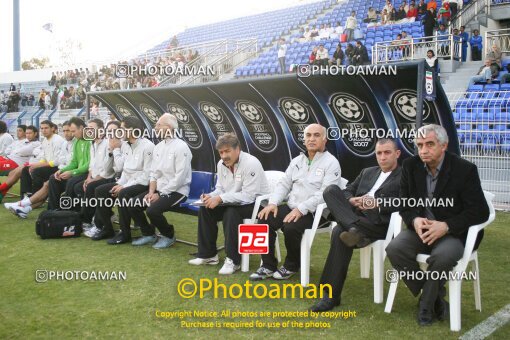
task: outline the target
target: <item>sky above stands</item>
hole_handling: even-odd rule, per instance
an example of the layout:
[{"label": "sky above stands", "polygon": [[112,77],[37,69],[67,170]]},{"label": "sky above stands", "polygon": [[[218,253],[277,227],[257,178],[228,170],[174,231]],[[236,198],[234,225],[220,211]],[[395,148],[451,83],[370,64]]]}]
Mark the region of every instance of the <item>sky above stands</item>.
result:
[{"label": "sky above stands", "polygon": [[[104,61],[116,61],[120,55],[135,55],[156,45],[187,28],[311,2],[316,1],[304,0],[228,0],[162,1],[153,0],[133,1],[94,0],[80,1],[49,0],[45,1],[27,0],[20,0],[21,62],[36,57],[48,57],[52,60],[57,60],[56,46],[69,39],[79,42],[83,46],[77,62]],[[2,55],[0,59],[0,72],[8,72],[13,70],[13,48],[12,44],[13,26],[13,0],[0,0],[0,39]],[[48,23],[53,23],[53,34],[42,27]]]}]

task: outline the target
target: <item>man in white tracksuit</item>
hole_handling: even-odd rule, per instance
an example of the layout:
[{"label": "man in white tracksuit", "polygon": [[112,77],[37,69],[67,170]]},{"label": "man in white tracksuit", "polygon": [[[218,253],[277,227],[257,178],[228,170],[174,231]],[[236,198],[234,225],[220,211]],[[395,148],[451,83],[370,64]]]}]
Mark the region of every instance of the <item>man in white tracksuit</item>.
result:
[{"label": "man in white tracksuit", "polygon": [[[322,196],[323,190],[330,185],[340,185],[341,171],[339,161],[325,149],[326,141],[326,128],[318,124],[311,124],[304,129],[304,141],[308,154],[302,154],[293,159],[287,169],[283,178],[278,184],[269,200],[269,204],[258,214],[259,224],[269,224],[269,253],[262,256],[262,266],[250,276],[250,280],[261,280],[271,277],[281,280],[289,278],[300,269],[300,245],[304,230],[312,227],[314,218],[313,214],[319,204],[324,202]],[[283,229],[287,254],[283,267],[277,270],[277,260],[274,254],[277,229]],[[282,204],[286,199],[287,203]]]},{"label": "man in white tracksuit", "polygon": [[[174,207],[178,207],[180,203],[186,200],[189,193],[192,174],[191,164],[192,156],[190,149],[184,141],[175,137],[174,133],[178,128],[178,122],[175,116],[165,112],[158,120],[155,127],[161,141],[154,147],[150,175],[149,189],[133,198],[134,203],[129,211],[136,225],[141,227],[142,237],[132,241],[133,245],[138,246],[155,243],[152,248],[161,249],[169,247],[175,243],[174,226],[168,223],[163,213],[169,211]],[[155,233],[155,227],[159,230],[161,234],[159,241]],[[151,223],[149,224],[144,213],[145,209]]]},{"label": "man in white tracksuit", "polygon": [[262,166],[259,160],[253,156],[240,150],[239,140],[234,134],[225,134],[218,139],[216,147],[221,158],[217,165],[217,182],[215,190],[208,194],[202,195],[201,199],[204,204],[199,210],[198,239],[198,251],[197,258],[189,261],[190,264],[197,265],[209,264],[214,265],[219,263],[216,245],[218,230],[217,222],[222,220],[224,229],[226,257],[225,262],[219,273],[225,275],[231,274],[240,269],[241,256],[238,251],[238,226],[243,223],[243,219],[251,217],[257,196],[269,193],[269,186]]}]

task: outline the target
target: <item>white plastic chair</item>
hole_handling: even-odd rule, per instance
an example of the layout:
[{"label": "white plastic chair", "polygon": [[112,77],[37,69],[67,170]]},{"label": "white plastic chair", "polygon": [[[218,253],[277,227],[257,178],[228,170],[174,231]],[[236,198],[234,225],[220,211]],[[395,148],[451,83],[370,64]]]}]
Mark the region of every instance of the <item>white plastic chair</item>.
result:
[{"label": "white plastic chair", "polygon": [[[327,207],[326,203],[318,204],[315,214],[314,220],[311,229],[306,229],[303,235],[301,242],[301,252],[300,256],[301,268],[301,285],[305,287],[309,284],[310,268],[311,247],[316,234],[324,233],[328,232],[331,233],[332,229],[338,224],[332,220],[327,227],[320,226],[320,221],[322,216],[327,214]],[[340,186],[341,190],[345,189],[348,182],[348,180],[341,177]],[[323,211],[326,210],[326,213]]]},{"label": "white plastic chair", "polygon": [[[482,224],[471,226],[469,229],[463,256],[458,262],[452,271],[457,277],[461,278],[463,273],[465,272],[469,263],[473,262],[476,280],[475,278],[474,282],[475,308],[481,312],[481,300],[479,276],[479,268],[477,250],[473,251],[477,236],[480,230],[484,229],[488,225],[494,221],[495,217],[495,210],[492,201],[495,195],[487,191],[483,191],[490,210],[490,214],[488,220]],[[449,282],[450,325],[451,331],[460,331],[461,327],[461,288],[462,280],[454,280]],[[390,284],[385,310],[386,313],[391,313],[392,307],[396,292],[398,280]],[[416,259],[420,266],[426,267],[429,254],[418,254]],[[400,231],[399,229],[395,234],[395,238]]]},{"label": "white plastic chair", "polygon": [[[257,197],[255,202],[253,211],[251,219],[244,219],[242,223],[249,224],[253,224],[257,223],[257,215],[261,205],[262,201],[268,200],[271,194],[265,194]],[[285,175],[285,173],[280,171],[265,171],[265,175],[269,186],[271,190],[274,190],[279,182]],[[249,254],[241,254],[241,272],[249,272]],[[281,259],[281,255],[279,245],[278,234],[275,242],[276,248],[276,255],[279,263]]]},{"label": "white plastic chair", "polygon": [[400,232],[402,220],[398,212],[394,212],[391,216],[385,240],[378,240],[365,247],[360,249],[360,264],[361,278],[370,278],[370,272],[371,252],[373,255],[373,271],[374,303],[382,303],[384,298],[383,289],[384,291],[384,263],[386,256],[385,249],[395,234],[395,231]]}]

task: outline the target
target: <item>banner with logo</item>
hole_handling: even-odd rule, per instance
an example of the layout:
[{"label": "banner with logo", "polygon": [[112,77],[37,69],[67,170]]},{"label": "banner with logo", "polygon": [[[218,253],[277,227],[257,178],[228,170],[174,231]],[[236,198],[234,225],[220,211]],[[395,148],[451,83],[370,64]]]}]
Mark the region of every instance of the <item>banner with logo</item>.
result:
[{"label": "banner with logo", "polygon": [[[459,154],[456,130],[449,103],[437,79],[432,78],[435,99],[430,101],[424,100],[423,93],[417,93],[418,81],[423,81],[424,75],[419,76],[419,61],[395,64],[397,74],[375,74],[378,72],[360,72],[340,75],[324,74],[319,75],[307,74],[260,78],[189,86],[89,93],[100,101],[121,119],[127,115],[135,115],[141,118],[148,128],[152,128],[160,115],[164,112],[175,114],[179,122],[180,136],[189,146],[193,153],[193,170],[216,172],[215,165],[219,158],[214,146],[219,136],[230,131],[239,136],[242,149],[260,159],[265,169],[284,171],[292,158],[305,150],[303,143],[304,128],[311,123],[318,123],[328,128],[327,150],[338,158],[342,167],[342,176],[351,181],[358,175],[361,169],[376,164],[374,151],[377,139],[387,137],[396,139],[402,151],[402,159],[415,154],[414,145],[418,99],[423,101],[423,123],[436,123],[445,126],[450,138],[449,151]],[[379,66],[371,65],[372,71],[376,71]]]}]

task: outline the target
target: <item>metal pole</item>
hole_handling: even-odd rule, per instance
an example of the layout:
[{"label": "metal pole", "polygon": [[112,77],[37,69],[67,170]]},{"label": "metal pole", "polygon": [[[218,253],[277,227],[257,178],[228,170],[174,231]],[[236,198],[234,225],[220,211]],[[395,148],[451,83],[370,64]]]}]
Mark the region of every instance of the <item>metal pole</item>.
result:
[{"label": "metal pole", "polygon": [[20,71],[21,67],[20,62],[20,5],[19,0],[13,0],[13,71]]},{"label": "metal pole", "polygon": [[[423,61],[418,64],[417,87],[417,95],[416,114],[416,118],[415,122],[416,126],[416,129],[418,129],[422,126],[423,122],[423,99],[424,101],[423,94],[424,83],[425,71],[425,61]],[[417,150],[415,145],[415,154],[417,154]]]},{"label": "metal pole", "polygon": [[86,119],[89,120],[91,119],[90,114],[90,97],[88,94],[86,97],[86,103],[87,107],[86,112]]}]

